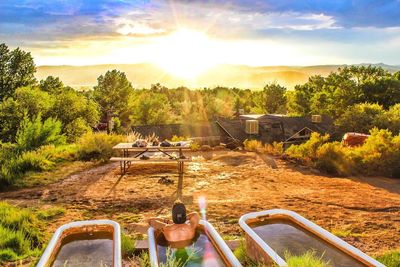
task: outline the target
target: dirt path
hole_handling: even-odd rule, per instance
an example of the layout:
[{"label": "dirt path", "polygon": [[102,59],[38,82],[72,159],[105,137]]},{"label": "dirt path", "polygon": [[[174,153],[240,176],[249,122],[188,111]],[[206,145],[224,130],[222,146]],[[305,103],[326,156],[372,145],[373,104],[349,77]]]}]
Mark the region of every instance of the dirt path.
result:
[{"label": "dirt path", "polygon": [[[248,212],[274,208],[281,208],[293,210],[331,231],[347,231],[345,240],[366,252],[375,255],[387,250],[400,248],[400,180],[376,177],[370,178],[343,178],[323,176],[314,171],[297,167],[277,159],[277,168],[273,169],[267,166],[255,153],[227,152],[217,152],[212,160],[207,161],[200,157],[187,165],[184,182],[184,200],[188,205],[188,209],[197,210],[196,200],[199,195],[205,195],[208,200],[208,217],[222,235],[241,236],[237,221],[241,215]],[[20,190],[12,192],[0,193],[0,198],[22,205],[60,205],[66,207],[68,211],[65,217],[49,228],[49,232],[69,220],[101,218],[109,218],[120,222],[123,227],[129,231],[137,230],[138,225],[151,216],[167,216],[171,205],[174,199],[173,195],[176,188],[176,165],[136,165],[131,167],[126,175],[121,178],[118,164],[108,164],[66,177],[63,181],[47,186]],[[172,179],[175,183],[166,185],[159,183],[160,178]]]}]

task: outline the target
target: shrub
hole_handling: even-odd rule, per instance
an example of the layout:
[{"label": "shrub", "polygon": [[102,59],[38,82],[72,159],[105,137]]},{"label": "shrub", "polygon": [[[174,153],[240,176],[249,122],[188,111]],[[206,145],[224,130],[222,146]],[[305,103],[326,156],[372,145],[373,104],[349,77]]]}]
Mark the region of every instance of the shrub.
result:
[{"label": "shrub", "polygon": [[88,132],[91,132],[92,130],[85,120],[82,118],[78,118],[69,123],[64,127],[64,131],[67,137],[67,141],[70,142],[75,142],[83,135]]},{"label": "shrub", "polygon": [[71,161],[77,160],[78,156],[77,154],[78,152],[78,145],[74,144],[68,144],[66,145],[56,146],[52,145],[48,145],[40,147],[37,151],[37,153],[38,153],[46,158],[51,161],[56,163],[60,162]]},{"label": "shrub", "polygon": [[24,173],[30,171],[40,171],[49,170],[53,165],[54,167],[54,163],[47,159],[44,155],[37,151],[27,151],[29,152],[24,152],[22,155],[17,158],[16,157],[14,168],[16,168],[15,173]]},{"label": "shrub", "polygon": [[283,143],[281,142],[274,142],[271,144],[267,144],[264,146],[265,152],[273,155],[278,156],[283,155],[284,151]]},{"label": "shrub", "polygon": [[43,123],[39,114],[33,121],[32,121],[25,117],[21,124],[16,137],[16,141],[18,149],[22,151],[27,151],[34,150],[38,148],[43,145],[51,144],[56,145],[65,144],[66,140],[65,136],[61,134],[61,122],[51,118],[47,118]]},{"label": "shrub", "polygon": [[384,254],[377,257],[377,260],[385,265],[385,266],[390,267],[400,267],[400,251],[389,251]]},{"label": "shrub", "polygon": [[388,130],[379,130],[375,128],[370,131],[370,136],[362,146],[352,148],[342,146],[337,142],[327,143],[328,135],[323,136],[313,133],[309,141],[300,145],[292,145],[286,152],[289,157],[299,160],[302,163],[317,168],[322,171],[329,173],[341,175],[351,175],[356,173],[368,175],[383,175],[393,177],[400,177],[400,135],[395,136]]},{"label": "shrub", "polygon": [[78,154],[80,159],[85,160],[97,160],[106,161],[112,156],[113,152],[112,147],[117,144],[124,141],[125,137],[121,135],[110,134],[100,133],[88,133],[81,137],[78,143]]},{"label": "shrub", "polygon": [[309,163],[315,160],[317,156],[317,151],[320,146],[328,141],[330,137],[328,134],[322,135],[318,134],[320,133],[313,132],[311,135],[310,139],[306,142],[302,144],[298,145],[293,145],[289,147],[286,151],[287,155],[292,158],[299,160],[305,163]]},{"label": "shrub", "polygon": [[249,140],[247,139],[243,142],[245,150],[249,151],[253,151],[256,152],[263,148],[263,144],[260,141],[256,140]]},{"label": "shrub", "polygon": [[316,167],[319,169],[332,174],[342,175],[344,176],[352,173],[354,168],[354,164],[352,164],[352,160],[346,155],[345,150],[346,148],[342,146],[339,142],[333,142],[331,143],[326,143],[317,149],[316,160]]},{"label": "shrub", "polygon": [[198,143],[194,142],[193,141],[190,145],[190,147],[192,151],[196,151],[200,150],[200,145]]},{"label": "shrub", "polygon": [[184,141],[188,140],[188,137],[182,136],[173,135],[172,139],[171,137],[171,142],[177,142]]},{"label": "shrub", "polygon": [[370,136],[363,145],[350,151],[350,157],[354,160],[359,172],[369,175],[383,175],[395,177],[400,177],[400,135],[394,137],[390,131],[386,130],[379,130],[375,128],[370,131]]}]

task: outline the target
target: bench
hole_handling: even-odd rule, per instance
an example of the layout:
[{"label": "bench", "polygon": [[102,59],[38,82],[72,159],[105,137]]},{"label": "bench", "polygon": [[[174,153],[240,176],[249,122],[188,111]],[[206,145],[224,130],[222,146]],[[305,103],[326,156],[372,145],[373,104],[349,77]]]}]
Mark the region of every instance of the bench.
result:
[{"label": "bench", "polygon": [[[140,162],[145,164],[160,163],[174,163],[178,162],[180,164],[178,165],[183,165],[184,162],[189,162],[192,160],[188,158],[181,159],[179,158],[156,158],[142,159],[135,157],[112,157],[111,156],[110,161],[116,162],[120,162],[120,164],[121,174],[125,174],[127,170],[127,166],[128,168],[132,162]],[[182,172],[184,167],[178,167],[180,172],[182,168]]]},{"label": "bench", "polygon": [[130,162],[156,163],[165,162],[165,163],[178,162],[187,162],[191,161],[191,159],[185,158],[186,159],[174,158],[157,158],[143,159],[132,157],[112,157],[111,156],[110,161],[118,161],[123,162],[121,161]]}]

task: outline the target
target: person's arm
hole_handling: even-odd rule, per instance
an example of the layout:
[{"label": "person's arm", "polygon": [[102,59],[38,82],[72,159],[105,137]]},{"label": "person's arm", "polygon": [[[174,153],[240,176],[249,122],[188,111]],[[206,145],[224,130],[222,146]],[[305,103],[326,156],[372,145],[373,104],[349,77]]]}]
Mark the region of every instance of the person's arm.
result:
[{"label": "person's arm", "polygon": [[167,224],[168,223],[165,223],[163,219],[159,218],[150,218],[148,221],[149,225],[155,229],[157,230],[160,229],[164,228]]},{"label": "person's arm", "polygon": [[193,212],[187,215],[187,219],[189,220],[190,224],[190,226],[194,229],[196,229],[199,224],[200,218],[199,214],[197,212]]}]

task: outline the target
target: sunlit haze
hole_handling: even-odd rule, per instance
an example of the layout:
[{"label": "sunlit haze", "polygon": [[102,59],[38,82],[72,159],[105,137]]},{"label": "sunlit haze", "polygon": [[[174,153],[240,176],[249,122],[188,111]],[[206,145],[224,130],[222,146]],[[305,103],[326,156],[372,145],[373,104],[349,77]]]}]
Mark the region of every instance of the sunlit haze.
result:
[{"label": "sunlit haze", "polygon": [[400,64],[400,5],[399,1],[376,2],[372,1],[273,1],[259,1],[250,5],[247,1],[213,2],[189,1],[52,1],[27,0],[23,1],[1,1],[0,6],[0,39],[11,47],[20,47],[31,52],[37,65],[82,65],[151,63],[162,68],[171,75],[191,80],[206,70],[218,64],[229,64],[254,66],[347,64],[372,63]]}]

